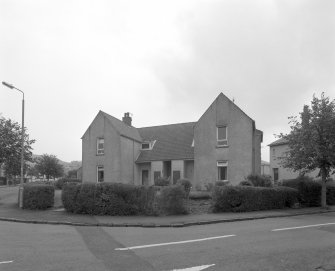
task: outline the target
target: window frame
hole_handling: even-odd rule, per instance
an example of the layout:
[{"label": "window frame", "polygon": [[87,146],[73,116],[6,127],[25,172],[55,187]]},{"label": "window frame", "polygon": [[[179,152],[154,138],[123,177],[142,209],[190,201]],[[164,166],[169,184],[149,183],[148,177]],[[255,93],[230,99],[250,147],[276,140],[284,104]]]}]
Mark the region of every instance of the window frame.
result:
[{"label": "window frame", "polygon": [[[145,141],[141,143],[141,150],[152,150],[153,147],[156,142],[156,140],[152,141]],[[149,147],[147,148],[143,148],[143,144],[148,144]]]},{"label": "window frame", "polygon": [[[226,161],[220,160],[222,161],[217,161],[217,172],[218,172],[217,176],[217,180],[220,181],[228,181],[228,161]],[[221,168],[226,168],[226,173],[225,171],[226,175],[225,173],[226,176],[225,177],[227,178],[223,179],[221,177]]]},{"label": "window frame", "polygon": [[[103,137],[99,137],[98,139],[97,137],[96,146],[96,155],[102,155],[106,154],[104,152],[104,144],[105,146],[104,142],[104,138]],[[101,140],[102,140],[103,148],[99,148],[99,144],[101,144]]]},{"label": "window frame", "polygon": [[[216,132],[217,142],[217,146],[221,147],[228,146],[228,126],[224,125],[220,125],[215,128],[217,128],[216,130],[217,134]],[[226,137],[221,139],[219,137],[219,129],[221,128],[225,128],[226,130]]]},{"label": "window frame", "polygon": [[[104,182],[104,176],[105,178],[104,174],[105,176],[104,171],[104,166],[99,165],[98,167],[97,165],[97,172],[96,181],[97,183],[101,183]],[[103,177],[102,181],[99,181],[99,172],[103,171],[101,172],[103,172]]]}]

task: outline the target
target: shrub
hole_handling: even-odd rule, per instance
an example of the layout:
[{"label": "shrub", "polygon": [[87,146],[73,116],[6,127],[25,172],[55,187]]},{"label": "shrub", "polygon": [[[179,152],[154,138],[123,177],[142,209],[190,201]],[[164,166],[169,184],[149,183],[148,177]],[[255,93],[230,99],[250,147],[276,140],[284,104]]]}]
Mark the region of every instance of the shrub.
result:
[{"label": "shrub", "polygon": [[29,209],[33,210],[38,209],[46,209],[53,206],[54,202],[54,191],[55,191],[54,187],[50,185],[40,184],[35,184],[31,183],[33,184],[28,184],[24,185],[23,194],[23,208],[25,209]]},{"label": "shrub", "polygon": [[56,189],[60,189],[61,190],[63,188],[64,184],[71,183],[81,183],[81,180],[77,179],[65,178],[61,178],[56,181],[55,182],[55,187]]},{"label": "shrub", "polygon": [[192,186],[191,182],[187,179],[180,179],[177,181],[177,185],[181,185],[183,188],[185,193],[185,197],[188,198],[190,193],[190,191],[192,187]]},{"label": "shrub", "polygon": [[273,185],[271,180],[271,176],[263,175],[252,174],[248,175],[246,179],[252,183],[254,187],[272,187]]},{"label": "shrub", "polygon": [[296,189],[285,187],[278,187],[274,188],[262,187],[238,186],[215,186],[213,193],[213,198],[212,203],[214,212],[237,212],[252,211],[263,210],[278,209],[287,207],[291,207],[297,202],[298,192]]},{"label": "shrub", "polygon": [[5,177],[0,177],[0,185],[7,185],[7,178]]},{"label": "shrub", "polygon": [[155,205],[155,195],[156,191],[155,187],[137,186],[119,183],[91,183],[77,184],[69,183],[63,186],[62,199],[64,207],[68,212],[96,215],[126,215],[149,214],[156,214]]},{"label": "shrub", "polygon": [[[282,186],[291,187],[297,189],[299,192],[299,196],[298,198],[301,205],[310,207],[317,206],[321,206],[321,190],[322,186],[320,182],[313,181],[311,177],[303,176],[295,179],[282,180]],[[331,187],[332,186],[327,186],[327,205],[335,205],[335,188]]]},{"label": "shrub", "polygon": [[215,182],[215,186],[226,186],[230,183],[227,181],[219,180]]},{"label": "shrub", "polygon": [[326,194],[327,200],[327,204],[330,205],[335,205],[335,186],[328,186],[327,189],[327,196]]},{"label": "shrub", "polygon": [[186,201],[184,197],[185,193],[183,187],[178,185],[172,185],[174,186],[165,187],[162,189],[160,194],[158,198],[158,208],[160,213],[168,215],[181,214],[187,214],[186,203]]},{"label": "shrub", "polygon": [[253,183],[248,180],[244,180],[240,182],[239,185],[242,186],[254,186]]},{"label": "shrub", "polygon": [[154,180],[154,185],[157,186],[169,186],[170,184],[170,180],[168,178],[164,177],[158,177],[158,178]]}]

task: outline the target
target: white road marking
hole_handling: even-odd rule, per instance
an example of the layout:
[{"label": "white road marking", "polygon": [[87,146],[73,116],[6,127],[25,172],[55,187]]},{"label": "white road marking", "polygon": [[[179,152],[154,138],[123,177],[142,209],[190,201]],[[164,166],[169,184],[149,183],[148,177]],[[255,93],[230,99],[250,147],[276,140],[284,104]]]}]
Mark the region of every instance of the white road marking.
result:
[{"label": "white road marking", "polygon": [[226,235],[222,236],[210,237],[206,238],[198,239],[182,241],[173,242],[165,243],[161,243],[153,244],[138,246],[129,247],[121,248],[115,248],[115,250],[131,250],[136,249],[153,247],[162,246],[172,245],[177,244],[181,244],[188,243],[205,241],[209,240],[225,238],[230,237],[237,236],[235,235]]},{"label": "white road marking", "polygon": [[13,261],[14,260],[10,261],[4,261],[0,262],[0,264],[12,263]]},{"label": "white road marking", "polygon": [[334,223],[329,223],[319,224],[309,225],[294,227],[284,228],[274,229],[270,231],[280,231],[291,230],[298,229],[307,228],[316,227],[330,225],[335,225],[335,221]]},{"label": "white road marking", "polygon": [[208,268],[215,265],[216,264],[213,264],[209,265],[205,265],[192,267],[183,269],[174,269],[171,271],[200,271]]}]

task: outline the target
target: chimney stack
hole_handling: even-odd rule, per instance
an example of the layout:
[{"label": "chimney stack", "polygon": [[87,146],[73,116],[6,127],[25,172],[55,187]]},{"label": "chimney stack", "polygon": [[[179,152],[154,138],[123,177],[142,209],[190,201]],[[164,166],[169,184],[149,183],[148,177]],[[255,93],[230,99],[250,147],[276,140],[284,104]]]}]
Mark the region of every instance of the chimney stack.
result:
[{"label": "chimney stack", "polygon": [[123,122],[129,126],[131,126],[132,120],[131,116],[130,118],[130,114],[131,113],[128,112],[124,113],[124,117],[122,119]]}]

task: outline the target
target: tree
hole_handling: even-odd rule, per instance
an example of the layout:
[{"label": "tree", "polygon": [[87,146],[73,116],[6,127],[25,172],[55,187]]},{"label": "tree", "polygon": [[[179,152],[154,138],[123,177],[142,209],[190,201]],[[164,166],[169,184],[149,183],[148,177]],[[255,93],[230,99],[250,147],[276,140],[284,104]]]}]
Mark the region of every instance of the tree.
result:
[{"label": "tree", "polygon": [[[21,127],[18,123],[0,116],[0,164],[4,164],[5,171],[7,176],[13,176],[20,175],[21,157]],[[31,145],[36,141],[34,140],[30,140],[26,129],[25,127],[24,142],[24,159],[25,161],[24,170],[26,170],[26,162],[32,161],[32,149]]]},{"label": "tree", "polygon": [[60,177],[64,175],[64,168],[59,162],[59,161],[55,155],[53,155],[43,154],[42,156],[37,159],[36,160],[36,166],[35,164],[36,169],[41,175],[45,175],[49,181],[50,177],[55,178]]},{"label": "tree", "polygon": [[332,171],[335,167],[335,100],[331,100],[322,93],[321,98],[320,99],[314,96],[310,107],[306,105],[303,108],[303,112],[300,113],[301,122],[299,122],[296,117],[290,117],[291,129],[290,133],[285,135],[281,134],[280,137],[287,140],[289,149],[286,153],[281,162],[284,167],[292,169],[294,171],[298,171],[302,174],[318,169],[322,184],[321,195],[321,205],[324,209],[326,206],[326,181]]}]

